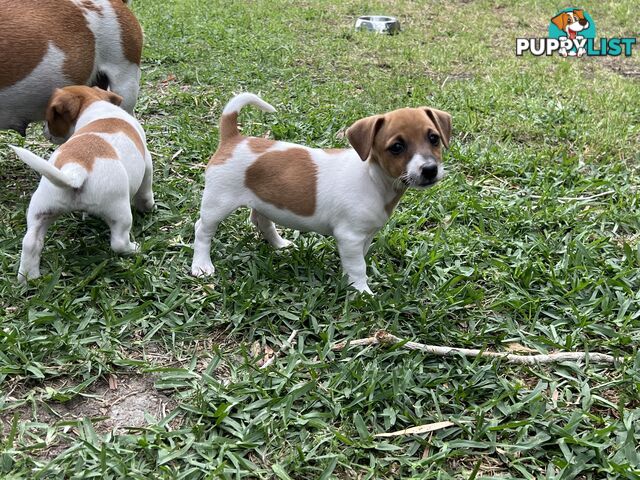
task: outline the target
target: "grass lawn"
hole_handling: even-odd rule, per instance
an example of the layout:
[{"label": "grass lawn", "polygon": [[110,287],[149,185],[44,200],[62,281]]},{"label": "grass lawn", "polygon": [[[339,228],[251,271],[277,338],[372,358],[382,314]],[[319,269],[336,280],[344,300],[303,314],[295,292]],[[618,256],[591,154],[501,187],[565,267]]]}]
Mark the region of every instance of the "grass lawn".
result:
[{"label": "grass lawn", "polygon": [[[640,478],[640,193],[640,49],[628,57],[570,59],[515,56],[515,37],[545,37],[550,17],[568,4],[545,1],[309,1],[135,0],[133,7],[146,33],[141,95],[136,111],[145,128],[155,164],[156,212],[134,216],[133,234],[143,253],[123,258],[110,253],[106,223],[76,214],[60,220],[50,229],[43,254],[42,277],[23,288],[15,282],[28,201],[39,180],[5,145],[24,141],[12,133],[0,133],[0,269],[0,478],[48,478],[474,479],[485,478],[569,479]],[[219,113],[230,96],[241,91],[255,91],[279,110],[273,115],[245,108],[240,118],[245,133],[324,147],[345,147],[344,129],[359,118],[406,106],[433,106],[453,114],[453,146],[445,156],[448,177],[432,190],[410,192],[373,243],[368,259],[373,297],[357,295],[343,280],[333,239],[284,230],[296,246],[275,253],[248,222],[248,211],[239,211],[223,222],[212,248],[216,276],[202,280],[189,276],[193,236],[208,158],[217,146]],[[436,357],[407,349],[370,346],[331,350],[335,342],[366,337],[381,329],[421,343],[502,351],[600,351],[625,358],[614,366],[570,363],[519,367],[500,360]],[[586,8],[596,22],[598,37],[636,36],[640,18],[635,1],[596,1]],[[353,32],[356,16],[370,13],[397,14],[405,30],[393,37]],[[426,434],[377,439],[372,435],[442,421],[455,425]],[[52,150],[34,124],[23,145],[43,154]],[[281,352],[270,366],[260,369],[261,355]],[[293,347],[286,341],[297,330]]]}]

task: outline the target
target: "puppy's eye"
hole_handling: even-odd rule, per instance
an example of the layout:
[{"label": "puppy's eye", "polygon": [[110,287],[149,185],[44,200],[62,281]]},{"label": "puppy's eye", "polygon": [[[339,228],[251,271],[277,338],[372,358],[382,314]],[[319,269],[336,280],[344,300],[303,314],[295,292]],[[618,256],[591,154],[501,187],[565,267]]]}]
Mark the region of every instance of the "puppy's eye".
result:
[{"label": "puppy's eye", "polygon": [[405,150],[406,148],[404,144],[400,142],[395,142],[395,143],[391,145],[388,149],[390,153],[394,155],[398,155],[402,154]]},{"label": "puppy's eye", "polygon": [[438,146],[440,143],[440,136],[434,133],[430,133],[428,136],[428,139],[430,143],[434,146]]}]

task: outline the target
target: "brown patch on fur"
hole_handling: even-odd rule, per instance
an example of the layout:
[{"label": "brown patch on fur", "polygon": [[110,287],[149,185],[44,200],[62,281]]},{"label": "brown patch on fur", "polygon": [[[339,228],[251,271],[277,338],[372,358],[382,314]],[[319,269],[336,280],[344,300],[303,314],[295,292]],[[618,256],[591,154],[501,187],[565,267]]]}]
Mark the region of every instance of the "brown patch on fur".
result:
[{"label": "brown patch on fur", "polygon": [[95,39],[81,10],[71,0],[24,0],[17,2],[3,0],[0,4],[0,23],[2,30],[0,37],[0,89],[13,85],[30,74],[43,59],[51,42],[65,54],[63,69],[65,75],[73,84],[84,84],[88,81],[93,70],[95,51]]},{"label": "brown patch on fur", "polygon": [[145,149],[144,142],[135,128],[128,122],[122,119],[116,118],[103,118],[91,122],[76,132],[76,134],[93,133],[106,133],[108,134],[123,133],[134,143],[143,157],[145,154]]},{"label": "brown patch on fur", "polygon": [[107,101],[115,105],[120,105],[122,101],[122,97],[114,93],[103,90],[97,87],[77,86],[71,86],[55,90],[48,103],[45,116],[49,131],[53,135],[60,138],[66,138],[72,125],[75,125],[77,119],[84,110],[90,105],[96,101]]},{"label": "brown patch on fur", "polygon": [[248,144],[250,149],[254,154],[259,155],[263,154],[265,152],[277,142],[269,139],[257,137],[248,137]]},{"label": "brown patch on fur", "polygon": [[88,134],[75,135],[60,147],[54,165],[60,169],[65,165],[69,163],[76,163],[82,166],[90,173],[97,158],[118,159],[117,154],[113,147],[105,140],[98,135],[87,133]]},{"label": "brown patch on fur", "polygon": [[232,113],[221,116],[219,123],[219,137],[221,143],[231,138],[239,135],[239,131],[237,127],[238,112],[232,112]]},{"label": "brown patch on fur", "polygon": [[143,40],[143,33],[140,25],[132,11],[124,4],[122,0],[110,0],[112,6],[117,16],[118,22],[120,26],[121,34],[121,44],[125,57],[132,63],[140,65],[141,59]]},{"label": "brown patch on fur", "polygon": [[390,215],[391,215],[401,198],[405,192],[404,188],[402,191],[397,192],[395,196],[385,205],[385,210],[389,216]]},{"label": "brown patch on fur", "polygon": [[102,6],[96,4],[91,0],[81,0],[80,3],[80,7],[84,9],[85,10],[92,11],[96,13],[100,16],[102,17],[103,15],[103,10]]},{"label": "brown patch on fur", "polygon": [[207,168],[218,165],[224,164],[228,159],[232,157],[236,147],[241,143],[244,138],[238,135],[229,139],[228,139],[221,143],[217,151],[211,156],[207,166]]},{"label": "brown patch on fur", "polygon": [[285,209],[301,216],[310,216],[315,213],[317,184],[317,167],[313,161],[309,152],[302,148],[292,148],[287,150],[263,153],[245,172],[245,186],[254,192],[260,199],[281,209]]}]

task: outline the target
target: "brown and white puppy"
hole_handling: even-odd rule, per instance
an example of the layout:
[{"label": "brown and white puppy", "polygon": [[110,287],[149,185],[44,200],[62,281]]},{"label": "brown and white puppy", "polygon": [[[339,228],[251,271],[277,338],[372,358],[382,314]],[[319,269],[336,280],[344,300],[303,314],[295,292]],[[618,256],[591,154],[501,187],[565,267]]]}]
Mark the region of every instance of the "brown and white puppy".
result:
[{"label": "brown and white puppy", "polygon": [[289,245],[276,231],[274,222],[287,227],[305,231],[313,231],[335,237],[345,273],[356,289],[371,293],[367,281],[365,255],[375,234],[384,226],[407,187],[425,188],[433,185],[443,178],[442,147],[448,147],[451,134],[451,117],[448,113],[428,107],[406,108],[362,119],[354,123],[346,132],[353,149],[322,150],[280,141],[241,136],[237,128],[238,113],[243,106],[252,104],[270,113],[276,109],[253,94],[245,93],[237,96],[226,105],[220,121],[220,143],[207,168],[200,217],[195,226],[194,255],[191,270],[194,276],[213,274],[214,269],[210,256],[211,240],[219,223],[238,207],[245,206],[252,208],[251,220],[269,243],[277,249]]},{"label": "brown and white puppy", "polygon": [[[566,12],[562,12],[550,20],[559,28],[559,29],[567,34],[567,38],[572,41],[582,39],[583,37],[577,33],[589,28],[589,23],[584,15],[584,11],[580,9],[576,9]],[[586,52],[586,48],[580,47],[575,51],[571,50],[568,52],[566,48],[561,48],[558,52],[563,56],[568,56],[568,55],[581,57]]]},{"label": "brown and white puppy", "polygon": [[154,205],[151,158],[146,146],[144,131],[138,122],[119,106],[123,100],[119,95],[94,87],[73,86],[55,90],[47,109],[47,122],[49,130],[66,142],[53,153],[48,161],[22,148],[12,147],[21,160],[44,176],[31,199],[27,215],[27,231],[24,238],[19,271],[19,281],[36,278],[40,275],[39,264],[47,228],[59,215],[72,211],[83,211],[104,219],[111,229],[111,247],[115,252],[130,253],[138,250],[138,244],[130,241],[130,230],[132,222],[131,201],[141,211],[150,211]]},{"label": "brown and white puppy", "polygon": [[122,107],[131,113],[138,97],[142,43],[142,30],[134,15],[122,0],[0,0],[0,129],[13,129],[24,135],[29,122],[44,120],[46,103],[55,89],[68,85],[90,85],[112,90],[123,98]]}]

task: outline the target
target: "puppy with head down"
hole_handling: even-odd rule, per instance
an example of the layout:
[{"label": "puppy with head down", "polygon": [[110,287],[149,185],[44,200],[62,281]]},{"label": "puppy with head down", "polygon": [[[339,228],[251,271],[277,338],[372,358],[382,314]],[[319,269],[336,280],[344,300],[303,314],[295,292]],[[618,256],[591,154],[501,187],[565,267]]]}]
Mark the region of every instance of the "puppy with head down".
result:
[{"label": "puppy with head down", "polygon": [[147,148],[143,129],[135,119],[120,107],[122,98],[117,94],[94,87],[73,86],[56,90],[49,101],[46,116],[46,130],[51,138],[58,143],[64,142],[51,156],[48,161],[22,148],[12,147],[20,159],[43,176],[30,202],[27,214],[27,231],[24,237],[18,279],[23,282],[40,276],[40,258],[48,226],[61,214],[73,211],[83,211],[100,217],[108,223],[111,233],[111,248],[117,253],[133,253],[140,247],[129,239],[132,222],[131,201],[139,211],[150,211],[154,205],[151,157]]}]

